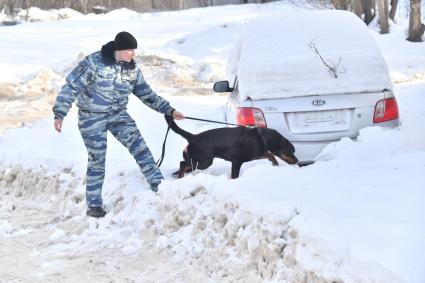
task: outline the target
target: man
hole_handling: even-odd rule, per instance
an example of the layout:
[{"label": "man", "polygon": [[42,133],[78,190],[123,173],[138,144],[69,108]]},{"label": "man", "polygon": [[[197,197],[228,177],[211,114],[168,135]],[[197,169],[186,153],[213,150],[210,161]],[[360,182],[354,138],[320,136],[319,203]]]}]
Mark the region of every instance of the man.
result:
[{"label": "man", "polygon": [[137,45],[136,39],[129,32],[121,32],[116,35],[115,40],[103,45],[101,50],[85,57],[71,73],[66,77],[66,83],[59,92],[53,109],[54,115],[54,126],[57,132],[61,132],[63,120],[73,103],[77,98],[78,116],[78,126],[88,152],[87,187],[86,186],[87,215],[98,218],[105,216],[106,212],[102,206],[102,188],[105,172],[105,159],[107,144],[107,131],[109,130],[132,154],[146,178],[152,191],[156,192],[163,177],[152,156],[134,121],[126,111],[129,93],[133,93],[144,103],[151,108],[161,113],[169,115],[178,120],[184,119],[184,115],[171,107],[168,101],[157,95],[144,80],[142,73],[133,59]]}]

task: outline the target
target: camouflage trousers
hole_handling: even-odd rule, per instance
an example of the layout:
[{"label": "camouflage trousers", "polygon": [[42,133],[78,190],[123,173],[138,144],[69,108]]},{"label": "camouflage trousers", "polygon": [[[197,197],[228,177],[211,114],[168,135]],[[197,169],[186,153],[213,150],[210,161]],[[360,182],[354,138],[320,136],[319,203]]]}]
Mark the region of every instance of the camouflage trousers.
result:
[{"label": "camouflage trousers", "polygon": [[128,149],[135,159],[145,177],[150,185],[158,185],[163,177],[159,169],[156,165],[152,155],[134,121],[126,111],[111,113],[95,113],[79,111],[78,118],[78,126],[88,152],[87,184],[86,191],[86,199],[88,207],[102,206],[102,189],[105,173],[105,161],[107,146],[107,131],[109,130],[116,139]]}]

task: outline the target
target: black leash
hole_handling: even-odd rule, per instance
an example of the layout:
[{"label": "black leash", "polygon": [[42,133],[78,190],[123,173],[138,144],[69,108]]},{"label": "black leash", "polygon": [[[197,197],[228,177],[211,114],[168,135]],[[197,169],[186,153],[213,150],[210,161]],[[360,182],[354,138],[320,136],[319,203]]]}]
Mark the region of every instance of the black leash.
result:
[{"label": "black leash", "polygon": [[221,122],[217,121],[204,119],[189,117],[185,116],[185,119],[200,121],[214,123],[227,125],[231,125],[239,127],[252,127],[250,126],[245,126],[237,124],[229,123],[225,122]]},{"label": "black leash", "polygon": [[[247,127],[251,128],[256,126],[252,125],[254,126],[246,126],[230,123],[217,121],[190,117],[185,116],[185,119],[200,121],[214,123],[218,124],[231,125],[239,127]],[[164,159],[165,155],[165,150],[166,142],[170,128],[169,124],[168,126],[164,140],[162,147],[162,151],[161,156],[156,163],[157,167],[160,167]]]},{"label": "black leash", "polygon": [[157,162],[156,163],[157,167],[160,167],[162,163],[165,156],[165,148],[166,142],[170,128],[169,124],[168,126],[164,140],[162,147],[162,152],[161,156]]}]

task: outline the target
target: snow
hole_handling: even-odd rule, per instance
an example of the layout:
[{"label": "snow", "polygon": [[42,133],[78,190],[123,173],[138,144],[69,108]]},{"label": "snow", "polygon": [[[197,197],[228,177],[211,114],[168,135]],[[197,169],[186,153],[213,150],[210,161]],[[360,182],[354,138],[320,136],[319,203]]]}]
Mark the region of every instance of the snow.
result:
[{"label": "snow", "polygon": [[5,10],[6,9],[2,9],[0,13],[0,22],[7,20],[13,20],[17,21],[17,23],[21,24],[25,24],[26,22],[49,21],[53,21],[65,19],[76,18],[81,18],[85,16],[81,13],[69,8],[56,9],[52,9],[48,11],[43,10],[37,7],[31,7],[28,9],[21,9],[14,17],[6,15]]},{"label": "snow", "polygon": [[103,17],[106,18],[113,20],[123,17],[124,18],[135,17],[140,15],[140,14],[132,10],[125,8],[120,8],[122,9],[117,9],[109,12],[104,15]]},{"label": "snow", "polygon": [[1,220],[0,223],[0,237],[4,237],[9,234],[13,231],[12,227],[9,222],[5,220]]},{"label": "snow", "polygon": [[56,231],[49,236],[49,240],[52,241],[58,240],[59,239],[66,235],[65,231],[61,229],[57,229]]},{"label": "snow", "polygon": [[[58,72],[75,60],[80,53],[88,54],[96,51],[105,43],[113,39],[116,33],[125,30],[131,33],[138,39],[139,47],[136,52],[146,54],[156,54],[162,57],[178,60],[182,58],[192,64],[213,63],[224,66],[226,57],[223,53],[234,43],[231,39],[236,36],[239,25],[250,19],[258,16],[258,11],[267,10],[271,8],[252,5],[245,6],[229,6],[228,8],[214,7],[207,9],[195,9],[178,12],[169,12],[137,14],[133,11],[126,9],[122,9],[103,15],[91,15],[81,18],[73,18],[53,23],[49,21],[19,25],[15,27],[2,27],[0,38],[2,45],[0,52],[2,59],[0,63],[0,82],[25,80],[33,76],[43,68],[51,68]],[[222,36],[220,41],[211,40],[211,33],[219,34],[218,30],[228,30],[227,37]],[[181,53],[176,54],[178,50],[174,44],[176,40],[185,41],[180,45]],[[214,47],[207,44],[201,46],[199,42],[214,42]],[[230,29],[221,27],[226,24]],[[226,76],[223,67],[222,76]],[[114,14],[119,14],[118,19]],[[16,36],[17,31],[21,36]],[[165,36],[163,30],[167,31]]]},{"label": "snow", "polygon": [[32,7],[28,10],[23,10],[18,13],[18,17],[23,20],[26,20],[30,22],[41,21],[49,21],[62,19],[73,18],[80,18],[84,15],[74,10],[67,8],[65,8],[57,10],[52,10],[48,11],[42,10],[36,7]]},{"label": "snow", "polygon": [[[274,15],[268,15],[251,22],[247,27],[241,39],[239,60],[236,72],[239,83],[239,90],[241,98],[266,99],[311,95],[374,92],[392,88],[386,64],[372,36],[368,31],[366,25],[355,15],[349,11],[320,10],[294,13],[282,15],[278,12]],[[316,48],[323,59],[331,67],[336,68],[336,78],[324,64],[317,53],[312,49]]]},{"label": "snow", "polygon": [[[391,33],[384,35],[380,35],[377,25],[377,21],[371,24],[375,31],[374,35],[376,39],[377,36],[381,42],[381,46],[380,46],[390,70],[390,75],[394,83],[402,83],[421,79],[425,79],[425,73],[423,67],[425,63],[423,44],[419,43],[419,44],[414,43],[404,40],[408,35],[408,19],[399,19],[398,24],[390,23]],[[409,52],[400,52],[400,49],[409,50]],[[398,45],[391,44],[396,41]]]},{"label": "snow", "polygon": [[1,22],[8,19],[7,15],[5,13],[4,8],[3,8],[0,13],[0,22]]},{"label": "snow", "polygon": [[[85,217],[85,190],[86,152],[78,130],[75,107],[65,119],[62,134],[54,133],[51,116],[4,132],[0,137],[0,250],[8,255],[1,263],[4,268],[2,279],[12,281],[29,270],[25,281],[46,280],[54,275],[58,281],[68,276],[72,282],[84,279],[81,264],[67,270],[71,260],[85,256],[84,264],[96,270],[110,270],[110,280],[121,281],[118,261],[123,262],[125,276],[134,275],[135,281],[202,282],[293,282],[308,281],[379,282],[425,282],[425,246],[425,182],[423,175],[425,168],[425,111],[422,101],[425,85],[422,75],[425,71],[425,44],[404,42],[407,20],[392,24],[390,35],[380,35],[374,26],[364,32],[371,33],[379,47],[388,65],[401,116],[401,127],[388,131],[377,127],[362,129],[357,141],[345,139],[327,146],[313,165],[302,168],[281,163],[276,168],[263,160],[243,164],[239,180],[229,179],[230,163],[217,159],[209,169],[175,180],[170,175],[178,166],[185,141],[171,132],[167,142],[165,159],[161,169],[167,179],[159,186],[159,194],[152,194],[133,157],[109,134],[105,182],[103,192],[105,207],[109,212],[104,219],[97,220]],[[145,52],[191,64],[197,71],[200,81],[223,76],[226,59],[243,28],[243,23],[258,17],[279,13],[296,20],[300,9],[279,3],[264,5],[230,6],[151,14],[139,14],[123,9],[104,15],[91,15],[69,20],[32,23],[13,27],[1,27],[0,66],[2,82],[23,81],[46,69],[55,69],[62,77],[80,54],[94,51],[120,31],[127,30],[135,34]],[[129,110],[155,157],[159,157],[166,128],[163,117],[132,97],[129,104]],[[189,116],[222,121],[226,98],[222,96],[172,96],[171,93],[161,93],[175,107]],[[182,121],[178,125],[191,132],[200,132],[216,126],[200,122]],[[356,33],[344,36],[347,41],[364,37]],[[54,75],[44,71],[47,75],[39,76],[40,80],[53,80]],[[27,251],[20,241],[35,242]],[[142,269],[145,264],[153,263],[156,269]],[[27,257],[36,261],[37,265],[28,265]],[[34,83],[34,88],[39,91],[45,86]],[[24,221],[32,219],[35,224],[31,227]],[[115,13],[120,15],[119,21],[110,16]]]}]

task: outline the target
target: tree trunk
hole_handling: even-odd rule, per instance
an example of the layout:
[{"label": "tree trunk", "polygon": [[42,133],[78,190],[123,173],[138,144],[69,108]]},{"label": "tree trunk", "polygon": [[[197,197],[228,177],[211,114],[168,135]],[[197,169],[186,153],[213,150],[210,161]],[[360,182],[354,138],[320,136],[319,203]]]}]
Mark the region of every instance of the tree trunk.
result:
[{"label": "tree trunk", "polygon": [[362,5],[365,16],[364,20],[366,24],[369,24],[373,19],[375,15],[375,4],[374,0],[360,0],[362,1]]},{"label": "tree trunk", "polygon": [[393,21],[395,20],[395,16],[397,8],[398,2],[398,0],[391,0],[390,6],[391,6],[390,12],[389,14],[389,18]]},{"label": "tree trunk", "polygon": [[81,10],[83,14],[87,14],[88,10],[88,0],[80,0],[81,8]]},{"label": "tree trunk", "polygon": [[348,9],[348,5],[347,0],[331,0],[331,2],[334,8],[337,9],[342,10],[346,10]]},{"label": "tree trunk", "polygon": [[407,39],[408,41],[417,42],[421,42],[425,30],[425,26],[421,21],[421,0],[410,0],[410,9],[409,30],[409,35]]},{"label": "tree trunk", "polygon": [[388,0],[378,0],[378,9],[379,19],[380,29],[381,27],[380,33],[383,34],[389,33],[388,13]]},{"label": "tree trunk", "polygon": [[29,11],[31,7],[32,1],[30,0],[26,0],[24,3],[25,7],[23,8],[26,9],[26,12],[25,21],[27,21],[28,23],[29,19]]},{"label": "tree trunk", "polygon": [[351,9],[357,16],[361,18],[361,17],[363,13],[363,8],[362,1],[358,0],[352,0],[351,3]]},{"label": "tree trunk", "polygon": [[15,14],[14,13],[15,2],[13,1],[7,1],[4,5],[5,11],[6,9],[6,14],[11,15]]}]

